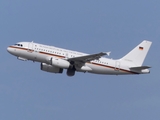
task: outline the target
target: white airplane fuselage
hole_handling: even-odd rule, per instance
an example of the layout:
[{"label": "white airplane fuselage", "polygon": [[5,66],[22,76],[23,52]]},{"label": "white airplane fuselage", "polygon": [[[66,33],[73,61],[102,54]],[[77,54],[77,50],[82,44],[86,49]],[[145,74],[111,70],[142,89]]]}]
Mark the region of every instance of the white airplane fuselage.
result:
[{"label": "white airplane fuselage", "polygon": [[[143,74],[151,72],[147,68],[141,69],[133,69],[131,68],[141,67],[140,65],[136,65],[132,60],[126,59],[121,59],[115,60],[106,58],[99,54],[94,55],[96,56],[91,56],[88,54],[83,53],[60,48],[52,46],[45,45],[32,42],[19,42],[18,44],[12,45],[7,48],[8,52],[17,57],[18,59],[23,60],[29,60],[42,63],[41,64],[41,70],[54,73],[62,73],[63,69],[67,69],[69,72],[68,71],[68,76],[73,76],[72,71],[86,72],[98,74],[116,75],[135,74]],[[71,70],[71,75],[70,73]]]}]

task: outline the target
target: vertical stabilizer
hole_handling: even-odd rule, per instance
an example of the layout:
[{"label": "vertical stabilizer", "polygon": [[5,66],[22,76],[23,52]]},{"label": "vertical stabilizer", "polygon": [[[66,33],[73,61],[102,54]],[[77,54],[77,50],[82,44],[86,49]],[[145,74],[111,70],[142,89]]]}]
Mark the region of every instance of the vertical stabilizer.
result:
[{"label": "vertical stabilizer", "polygon": [[137,66],[142,66],[142,65],[149,50],[152,43],[153,42],[145,40],[137,46],[135,48],[122,58],[121,59],[121,60],[128,61],[133,63]]}]

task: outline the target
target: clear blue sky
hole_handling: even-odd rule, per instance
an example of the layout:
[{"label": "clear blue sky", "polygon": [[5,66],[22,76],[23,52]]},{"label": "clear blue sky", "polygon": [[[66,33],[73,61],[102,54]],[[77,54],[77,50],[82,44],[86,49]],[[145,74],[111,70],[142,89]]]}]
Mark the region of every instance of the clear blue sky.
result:
[{"label": "clear blue sky", "polygon": [[[0,120],[158,120],[160,117],[160,77],[159,60],[160,56],[159,52],[160,34],[160,1],[158,0],[101,0],[16,0],[0,0],[0,39],[1,43],[0,52],[1,57],[0,61],[1,67],[0,78]],[[153,44],[144,63],[146,65],[152,66],[151,73],[147,75],[125,76],[108,76],[78,73],[73,77],[68,77],[65,72],[61,75],[47,73],[40,70],[40,63],[24,62],[18,60],[13,56],[6,52],[6,47],[20,41],[32,41],[40,43],[52,45],[88,53],[95,53],[103,51],[112,51],[111,58],[119,58],[123,56],[127,53],[144,39],[151,40]]]}]

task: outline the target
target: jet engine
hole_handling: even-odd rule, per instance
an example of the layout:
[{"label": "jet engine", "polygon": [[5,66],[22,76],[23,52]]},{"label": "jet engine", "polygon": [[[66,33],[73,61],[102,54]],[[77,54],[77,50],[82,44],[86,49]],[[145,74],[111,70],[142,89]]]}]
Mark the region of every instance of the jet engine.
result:
[{"label": "jet engine", "polygon": [[51,65],[64,69],[68,69],[70,66],[70,62],[67,61],[63,59],[55,58],[51,58]]},{"label": "jet engine", "polygon": [[55,66],[49,65],[45,63],[41,63],[41,70],[44,71],[54,73],[63,73],[63,69]]}]

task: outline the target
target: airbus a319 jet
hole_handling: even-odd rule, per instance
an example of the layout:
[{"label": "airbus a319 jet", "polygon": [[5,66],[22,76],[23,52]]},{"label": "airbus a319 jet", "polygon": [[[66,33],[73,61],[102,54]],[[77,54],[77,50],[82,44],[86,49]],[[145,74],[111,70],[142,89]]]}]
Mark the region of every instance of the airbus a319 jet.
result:
[{"label": "airbus a319 jet", "polygon": [[144,40],[137,46],[126,55],[123,57],[119,59],[111,59],[104,57],[105,55],[109,56],[110,52],[102,52],[95,54],[88,54],[80,52],[64,49],[53,46],[50,46],[36,43],[32,42],[20,42],[10,46],[6,50],[11,54],[15,56],[20,60],[26,61],[29,60],[41,63],[40,68],[44,71],[54,73],[63,73],[64,68],[65,69],[67,70],[67,75],[70,76],[74,76],[76,71],[81,72],[85,72],[97,74],[116,75],[140,74],[145,74],[150,73],[149,66],[144,66],[142,65],[149,50],[152,43],[152,42],[145,40]]}]

